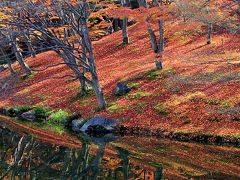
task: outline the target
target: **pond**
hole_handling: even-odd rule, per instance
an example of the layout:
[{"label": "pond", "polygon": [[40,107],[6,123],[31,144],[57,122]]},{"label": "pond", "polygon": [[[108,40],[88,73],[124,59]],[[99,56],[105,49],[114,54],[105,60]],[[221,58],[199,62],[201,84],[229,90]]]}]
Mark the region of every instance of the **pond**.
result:
[{"label": "pond", "polygon": [[110,134],[103,137],[93,137],[76,135],[81,143],[72,147],[67,147],[55,144],[51,144],[37,139],[25,133],[15,132],[0,125],[0,179],[39,179],[48,180],[69,179],[76,180],[80,179],[87,180],[95,179],[110,180],[119,180],[132,179],[141,180],[148,179],[152,180],[171,179],[240,179],[240,149],[235,147],[218,146],[193,143],[179,142],[166,139],[159,139],[152,137],[138,137],[134,136],[116,137]]}]

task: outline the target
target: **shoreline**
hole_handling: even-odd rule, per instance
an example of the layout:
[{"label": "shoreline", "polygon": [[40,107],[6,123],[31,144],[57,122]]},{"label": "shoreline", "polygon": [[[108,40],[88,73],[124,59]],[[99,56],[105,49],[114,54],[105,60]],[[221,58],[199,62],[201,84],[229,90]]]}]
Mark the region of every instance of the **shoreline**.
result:
[{"label": "shoreline", "polygon": [[[149,137],[153,137],[166,139],[173,140],[181,142],[188,142],[209,145],[225,146],[236,147],[240,147],[240,138],[235,137],[231,136],[227,136],[213,135],[201,133],[192,133],[174,132],[170,132],[162,130],[152,130],[143,128],[135,127],[125,127],[120,124],[114,131],[115,134],[122,136],[132,136],[143,137],[141,136]],[[76,145],[77,140],[77,136],[73,134],[65,136],[66,132],[65,130],[63,134],[59,134],[53,131],[49,130],[48,131],[37,127],[31,127],[14,121],[11,117],[0,115],[0,126],[2,121],[5,125],[11,129],[15,130],[16,129],[21,131],[19,132],[26,133],[32,135],[38,139],[46,142],[78,148],[80,147],[80,140],[78,140],[79,145]]]}]

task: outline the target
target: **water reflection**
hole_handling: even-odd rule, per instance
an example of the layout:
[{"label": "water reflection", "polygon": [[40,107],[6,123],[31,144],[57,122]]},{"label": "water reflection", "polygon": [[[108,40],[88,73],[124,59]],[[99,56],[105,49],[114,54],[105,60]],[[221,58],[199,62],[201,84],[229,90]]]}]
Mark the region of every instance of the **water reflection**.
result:
[{"label": "water reflection", "polygon": [[[6,128],[0,128],[0,154],[1,158],[0,165],[0,175],[1,179],[29,179],[33,180],[42,179],[46,180],[49,179],[67,179],[76,180],[80,179],[87,180],[103,179],[110,180],[126,179],[144,180],[149,179],[153,180],[170,179],[189,179],[194,178],[194,173],[195,173],[195,177],[201,177],[204,179],[213,179],[219,177],[228,177],[231,179],[235,179],[239,178],[236,174],[216,173],[209,172],[203,176],[196,172],[192,172],[192,175],[189,175],[190,170],[188,169],[184,171],[185,164],[181,162],[183,167],[178,167],[177,161],[170,160],[165,160],[164,157],[167,156],[162,149],[157,146],[157,151],[155,151],[156,148],[153,144],[151,149],[146,148],[146,151],[144,149],[139,153],[137,153],[137,149],[141,149],[143,147],[130,147],[131,143],[130,139],[125,140],[130,144],[124,142],[121,144],[129,147],[127,148],[120,147],[120,140],[110,145],[108,144],[111,138],[107,137],[108,140],[98,141],[100,140],[90,138],[94,143],[89,143],[89,141],[83,141],[81,149],[77,149],[54,145],[38,141],[32,137],[25,134],[18,134]],[[154,155],[155,159],[145,152],[148,151],[152,153],[159,152]],[[157,159],[161,159],[164,160],[160,163]],[[176,167],[172,166],[173,163]]]}]

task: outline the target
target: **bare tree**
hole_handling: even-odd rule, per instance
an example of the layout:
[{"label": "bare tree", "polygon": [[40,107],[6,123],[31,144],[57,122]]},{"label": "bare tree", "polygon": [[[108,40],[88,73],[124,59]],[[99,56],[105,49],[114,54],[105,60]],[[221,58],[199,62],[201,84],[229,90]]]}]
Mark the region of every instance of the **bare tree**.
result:
[{"label": "bare tree", "polygon": [[[102,109],[106,108],[106,103],[99,81],[96,66],[93,50],[92,44],[90,38],[87,24],[90,11],[88,3],[85,0],[77,3],[72,4],[71,2],[66,0],[62,1],[55,0],[51,5],[46,5],[43,3],[30,2],[26,3],[20,7],[16,7],[16,11],[21,15],[17,17],[17,20],[7,22],[18,29],[23,29],[26,25],[29,29],[30,35],[34,36],[38,39],[45,42],[48,46],[48,48],[56,52],[62,59],[64,64],[66,64],[72,71],[75,74],[81,85],[81,90],[84,91],[86,90],[86,83],[92,86],[97,98],[99,108]],[[54,31],[53,24],[52,17],[59,20],[59,25],[64,31],[60,34]],[[19,53],[16,46],[15,47],[16,52]],[[18,54],[15,54],[18,55],[20,59],[22,57]],[[12,40],[15,40],[13,35]],[[83,94],[86,92],[80,92]]]}]

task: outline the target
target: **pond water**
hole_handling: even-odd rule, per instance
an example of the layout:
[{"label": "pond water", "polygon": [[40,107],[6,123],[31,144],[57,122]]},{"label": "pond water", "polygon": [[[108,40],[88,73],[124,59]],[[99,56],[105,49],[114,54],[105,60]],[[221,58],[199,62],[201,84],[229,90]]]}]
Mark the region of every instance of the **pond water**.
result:
[{"label": "pond water", "polygon": [[29,135],[18,133],[0,126],[0,179],[33,179],[48,180],[69,179],[76,180],[80,179],[87,180],[97,179],[108,180],[143,179],[157,180],[166,179],[240,179],[240,149],[233,147],[228,147],[179,142],[163,139],[159,139],[151,137],[115,137],[109,134],[103,138],[99,138],[78,136],[80,141],[82,142],[79,148],[73,148],[61,146],[40,141]]}]

